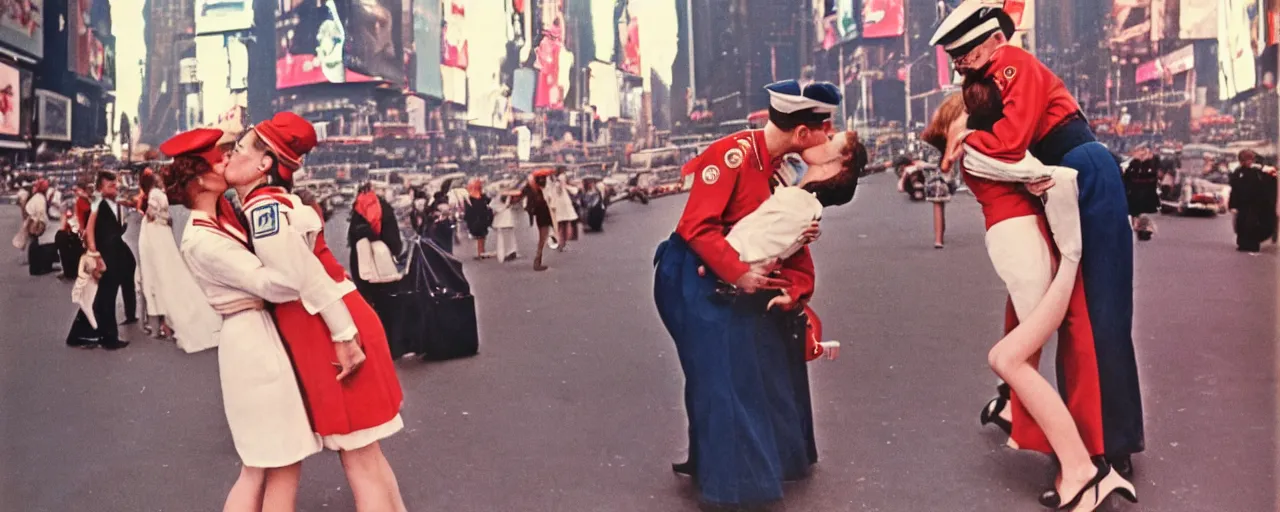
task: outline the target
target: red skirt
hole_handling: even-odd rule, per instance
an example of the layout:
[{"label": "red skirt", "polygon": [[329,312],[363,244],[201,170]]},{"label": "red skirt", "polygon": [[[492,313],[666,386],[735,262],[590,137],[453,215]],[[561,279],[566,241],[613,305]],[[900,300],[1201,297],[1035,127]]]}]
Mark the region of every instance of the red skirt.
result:
[{"label": "red skirt", "polygon": [[366,360],[361,368],[341,382],[336,379],[338,372],[336,352],[329,329],[320,316],[309,314],[299,301],[276,305],[274,314],[285,345],[289,352],[300,384],[302,394],[314,431],[321,436],[347,434],[381,425],[392,420],[400,412],[403,397],[383,326],[375,312],[356,291],[351,291],[343,299],[357,327]]},{"label": "red skirt", "polygon": [[[1063,324],[1058,331],[1057,371],[1060,391],[1089,453],[1094,456],[1105,454],[1099,374],[1093,333],[1085,296],[1082,271],[1077,277]],[[1016,392],[1012,392],[1011,402],[1012,414],[1012,440],[1022,449],[1052,454],[1053,450],[1044,433],[1028,412]],[[1011,332],[1019,323],[1011,298],[1006,305],[1005,334]],[[1056,260],[1059,256],[1043,214],[1037,218],[1042,234]],[[1032,361],[1039,363],[1041,354],[1038,350]]]}]

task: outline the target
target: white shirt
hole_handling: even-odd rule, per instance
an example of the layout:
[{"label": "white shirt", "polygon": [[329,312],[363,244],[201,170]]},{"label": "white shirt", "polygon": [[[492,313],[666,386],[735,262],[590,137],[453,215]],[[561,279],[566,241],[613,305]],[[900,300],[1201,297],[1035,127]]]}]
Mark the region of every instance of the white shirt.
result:
[{"label": "white shirt", "polygon": [[823,206],[813,194],[798,187],[781,187],[754,211],[737,222],[726,237],[729,244],[739,253],[741,261],[752,264],[774,259],[785,259],[798,252],[803,245],[799,239],[813,222],[821,220]]}]

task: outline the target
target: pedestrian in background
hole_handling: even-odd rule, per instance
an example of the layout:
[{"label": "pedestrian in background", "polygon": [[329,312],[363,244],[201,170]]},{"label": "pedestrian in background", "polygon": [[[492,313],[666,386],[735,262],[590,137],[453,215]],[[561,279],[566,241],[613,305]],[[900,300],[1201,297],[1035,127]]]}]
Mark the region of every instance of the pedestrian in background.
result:
[{"label": "pedestrian in background", "polygon": [[1140,241],[1150,240],[1154,232],[1154,222],[1146,215],[1158,212],[1160,204],[1159,191],[1159,175],[1161,171],[1161,160],[1146,146],[1140,149],[1138,154],[1125,170],[1124,181],[1132,226]]},{"label": "pedestrian in background", "polygon": [[504,191],[497,193],[490,203],[490,207],[493,212],[493,228],[497,246],[497,251],[496,255],[501,262],[505,263],[518,258],[518,252],[514,229],[519,197],[519,191]]},{"label": "pedestrian in background", "polygon": [[951,201],[952,195],[950,173],[944,173],[937,169],[925,170],[925,185],[926,201],[933,204],[933,211],[935,242],[935,250],[944,248],[946,224],[945,205]]},{"label": "pedestrian in background", "polygon": [[478,178],[473,180],[467,185],[468,199],[464,207],[463,216],[468,232],[472,238],[476,240],[476,260],[492,258],[494,254],[486,252],[486,243],[490,228],[493,223],[494,214],[490,208],[489,199],[483,192],[483,182]]},{"label": "pedestrian in background", "polygon": [[547,185],[550,172],[544,171],[536,171],[529,178],[521,194],[525,202],[524,207],[529,216],[531,225],[536,225],[539,233],[538,244],[533,264],[535,271],[544,271],[548,269],[543,263],[543,257],[544,249],[547,244],[551,229],[555,224],[544,190]]},{"label": "pedestrian in background", "polygon": [[25,223],[27,234],[30,238],[27,244],[27,256],[30,275],[35,276],[43,275],[53,272],[53,262],[57,259],[55,253],[56,249],[54,245],[56,231],[50,225],[48,198],[49,181],[40,178],[33,186],[29,199],[25,202],[24,209],[26,217]]},{"label": "pedestrian in background", "polygon": [[567,183],[567,168],[563,166],[558,166],[553,174],[546,178],[546,184],[543,190],[544,198],[556,227],[556,235],[559,242],[558,251],[563,252],[567,249],[567,242],[573,238],[573,226],[579,218],[576,209],[572,196],[572,191]]},{"label": "pedestrian in background", "polygon": [[1237,251],[1257,254],[1263,241],[1272,238],[1276,228],[1277,194],[1277,179],[1274,168],[1266,170],[1256,163],[1256,155],[1253,151],[1245,149],[1238,154],[1239,166],[1230,176],[1231,194],[1229,200],[1229,207],[1234,216],[1234,226],[1237,237]]}]

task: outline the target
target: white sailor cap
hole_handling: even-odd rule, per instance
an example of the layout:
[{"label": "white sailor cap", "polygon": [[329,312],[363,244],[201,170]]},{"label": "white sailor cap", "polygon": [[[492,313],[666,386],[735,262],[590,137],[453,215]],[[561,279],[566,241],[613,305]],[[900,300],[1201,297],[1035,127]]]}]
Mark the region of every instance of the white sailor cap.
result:
[{"label": "white sailor cap", "polygon": [[828,82],[815,82],[803,87],[795,80],[786,80],[771,84],[765,87],[770,96],[770,104],[771,108],[785,114],[791,114],[807,110],[811,110],[815,114],[830,115],[836,111],[842,100],[842,94],[836,86]]},{"label": "white sailor cap", "polygon": [[1006,37],[1012,37],[1015,29],[1012,18],[1003,10],[1003,2],[999,0],[966,0],[946,17],[930,40],[930,45],[941,45],[951,56],[956,57],[965,54],[986,40],[989,35],[1001,30]]}]

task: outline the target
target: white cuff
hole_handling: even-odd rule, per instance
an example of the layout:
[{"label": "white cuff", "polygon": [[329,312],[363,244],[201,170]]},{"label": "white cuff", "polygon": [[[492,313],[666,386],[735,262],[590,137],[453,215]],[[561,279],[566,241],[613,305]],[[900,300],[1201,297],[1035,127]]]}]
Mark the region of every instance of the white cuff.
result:
[{"label": "white cuff", "polygon": [[351,341],[358,333],[358,329],[348,309],[343,301],[337,301],[322,310],[319,313],[331,333],[331,338],[336,342]]}]

